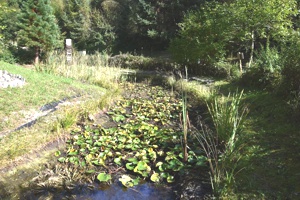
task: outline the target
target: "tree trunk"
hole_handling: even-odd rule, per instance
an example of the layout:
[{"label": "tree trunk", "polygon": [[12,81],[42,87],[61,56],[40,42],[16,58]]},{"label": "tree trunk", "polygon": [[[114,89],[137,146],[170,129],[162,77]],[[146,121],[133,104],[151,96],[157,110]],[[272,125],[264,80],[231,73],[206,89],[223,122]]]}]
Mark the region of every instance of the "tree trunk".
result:
[{"label": "tree trunk", "polygon": [[35,65],[39,64],[39,47],[36,47],[35,50],[35,57],[34,61]]},{"label": "tree trunk", "polygon": [[251,43],[252,41],[251,48],[250,56],[249,65],[249,69],[251,67],[253,60],[254,49],[255,45],[254,47],[255,38],[254,35],[254,31],[252,31],[251,34]]}]

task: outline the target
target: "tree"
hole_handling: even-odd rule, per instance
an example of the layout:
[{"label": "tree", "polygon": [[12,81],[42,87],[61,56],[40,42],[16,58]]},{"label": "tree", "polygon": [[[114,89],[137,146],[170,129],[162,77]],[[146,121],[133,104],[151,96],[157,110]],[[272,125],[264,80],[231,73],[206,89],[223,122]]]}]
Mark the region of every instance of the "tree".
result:
[{"label": "tree", "polygon": [[[0,3],[0,34],[1,36],[0,37],[3,37],[4,43],[12,42],[12,43],[16,41],[17,24],[18,21],[17,14],[19,11],[18,5],[16,2],[12,2],[12,0],[9,0],[9,1],[2,3]],[[1,28],[2,26],[2,30],[1,32]]]},{"label": "tree", "polygon": [[245,0],[236,0],[226,6],[232,12],[231,19],[232,29],[230,34],[235,35],[235,40],[247,44],[246,48],[250,49],[250,56],[249,65],[250,67],[253,60],[253,55],[255,48],[255,41],[261,39],[265,39],[268,43],[269,39],[271,39],[279,41],[284,39],[284,37],[288,36],[293,27],[292,18],[294,16],[297,14],[297,2],[294,0],[255,0],[251,1]]},{"label": "tree", "polygon": [[111,52],[115,42],[116,36],[114,29],[107,21],[103,15],[101,14],[99,10],[94,9],[91,13],[91,22],[89,30],[90,37],[86,40],[86,46],[87,48],[90,52],[101,51]]},{"label": "tree", "polygon": [[228,54],[231,46],[241,46],[238,48],[250,49],[249,64],[251,65],[253,58],[253,54],[255,47],[255,41],[263,39],[267,41],[271,39],[275,41],[279,41],[287,37],[292,29],[292,16],[296,14],[296,1],[290,0],[251,0],[235,0],[223,2],[209,2],[198,11],[187,14],[181,24],[180,22],[180,29],[178,37],[172,42],[171,49],[173,55],[181,61],[189,60],[195,62],[199,60],[205,61],[210,64],[221,59],[223,55]]},{"label": "tree", "polygon": [[189,12],[185,17],[183,21],[179,25],[180,30],[177,38],[173,39],[170,46],[170,50],[174,58],[177,62],[184,63],[190,62],[191,63],[198,63],[211,65],[214,62],[223,58],[225,54],[225,48],[227,43],[230,39],[229,29],[230,27],[228,20],[230,14],[225,8],[224,10],[223,4],[212,2],[214,3],[208,3],[202,6],[200,10]]},{"label": "tree", "polygon": [[122,29],[122,32],[118,32],[118,37],[121,38],[122,42],[124,46],[129,47],[129,46],[133,49],[145,49],[149,50],[160,49],[158,50],[165,49],[168,45],[170,40],[175,34],[178,29],[177,25],[182,19],[184,15],[188,10],[194,9],[203,1],[195,0],[188,0],[190,1],[182,0],[114,0],[119,2],[125,12],[123,12],[123,19],[127,19],[124,24],[127,26]]},{"label": "tree", "polygon": [[3,36],[2,31],[5,27],[2,22],[4,13],[7,12],[7,6],[1,3],[0,6],[0,23],[1,21],[0,26],[0,32],[1,30],[0,35],[0,40],[1,40]]},{"label": "tree", "polygon": [[18,35],[19,45],[25,45],[23,46],[34,48],[35,52],[35,58],[34,60],[35,64],[39,64],[39,55],[41,50],[45,51],[49,51],[59,46],[60,40],[59,41],[60,36],[60,32],[56,22],[55,16],[53,14],[52,8],[50,4],[50,0],[28,0],[23,2],[21,8],[21,12],[18,16],[19,20],[19,25],[18,23],[20,29],[17,34]]},{"label": "tree", "polygon": [[64,0],[64,11],[62,14],[61,19],[62,19],[61,23],[62,31],[65,35],[66,37],[72,39],[74,42],[74,46],[78,48],[76,49],[82,50],[86,50],[87,48],[87,40],[89,39],[90,35],[89,30],[90,32],[91,20],[91,15],[90,17],[91,11],[90,2],[88,1],[74,0]]}]

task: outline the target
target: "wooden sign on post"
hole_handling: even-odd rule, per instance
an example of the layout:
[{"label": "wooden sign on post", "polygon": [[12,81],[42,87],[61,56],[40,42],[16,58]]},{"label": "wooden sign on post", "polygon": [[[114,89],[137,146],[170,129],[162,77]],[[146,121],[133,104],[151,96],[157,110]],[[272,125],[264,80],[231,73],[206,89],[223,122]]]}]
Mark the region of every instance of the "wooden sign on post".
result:
[{"label": "wooden sign on post", "polygon": [[242,67],[242,61],[244,58],[244,54],[242,52],[238,52],[237,56],[239,60],[240,68],[240,70],[241,74],[243,70]]},{"label": "wooden sign on post", "polygon": [[70,39],[66,39],[66,57],[67,63],[72,63],[72,40]]}]

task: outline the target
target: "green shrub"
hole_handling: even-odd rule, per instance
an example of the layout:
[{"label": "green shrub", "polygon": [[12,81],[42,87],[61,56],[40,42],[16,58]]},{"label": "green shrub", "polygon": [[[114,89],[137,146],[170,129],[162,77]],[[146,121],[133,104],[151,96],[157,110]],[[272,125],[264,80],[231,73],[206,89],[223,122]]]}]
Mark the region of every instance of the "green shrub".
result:
[{"label": "green shrub", "polygon": [[297,119],[299,120],[300,112],[300,56],[299,58],[300,52],[300,40],[296,37],[292,37],[287,45],[283,48],[282,53],[282,59],[283,65],[284,67],[282,71],[283,79],[280,89],[280,92],[281,96],[285,96],[288,104],[291,107],[292,111],[292,118]]},{"label": "green shrub", "polygon": [[282,73],[284,77],[283,82],[283,87],[286,91],[287,92],[300,91],[300,56],[299,58],[300,52],[300,40],[298,39],[291,39],[291,43],[284,48],[283,47],[282,54],[282,60],[284,68],[283,69]]},{"label": "green shrub", "polygon": [[190,74],[202,76],[211,76],[216,78],[235,79],[239,77],[240,75],[238,66],[236,64],[232,64],[222,59],[217,62],[211,64],[199,63],[189,63],[185,66],[188,66],[189,72]]},{"label": "green shrub", "polygon": [[5,62],[13,64],[16,63],[16,59],[13,54],[9,49],[5,48],[1,51],[0,56],[0,60],[5,61]]},{"label": "green shrub", "polygon": [[281,83],[282,79],[282,69],[283,63],[282,65],[281,57],[277,49],[276,48],[272,48],[266,47],[267,48],[263,48],[258,52],[256,54],[256,58],[255,62],[252,67],[245,72],[242,77],[240,81],[243,85],[245,85],[255,87],[262,89],[273,90],[279,87]]},{"label": "green shrub", "polygon": [[15,57],[20,64],[32,64],[32,63],[34,59],[35,52],[34,49],[23,49],[19,47],[17,48],[12,48],[12,51]]},{"label": "green shrub", "polygon": [[174,68],[174,64],[168,61],[161,59],[147,57],[141,56],[137,56],[129,54],[120,54],[109,58],[108,61],[110,66],[116,66],[124,68],[128,68],[142,70],[171,70]]}]

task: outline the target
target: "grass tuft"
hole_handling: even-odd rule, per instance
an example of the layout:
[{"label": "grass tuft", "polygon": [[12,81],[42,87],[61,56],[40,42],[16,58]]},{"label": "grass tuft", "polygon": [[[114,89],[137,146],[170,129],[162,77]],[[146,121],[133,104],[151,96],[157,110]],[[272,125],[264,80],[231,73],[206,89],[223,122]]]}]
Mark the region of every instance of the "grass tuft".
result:
[{"label": "grass tuft", "polygon": [[227,98],[222,97],[222,98],[215,97],[211,103],[206,103],[213,122],[215,131],[213,131],[201,123],[201,129],[195,134],[207,158],[209,165],[212,188],[216,196],[225,196],[232,193],[235,186],[235,179],[237,164],[241,158],[240,153],[239,155],[240,148],[237,144],[239,134],[242,132],[242,127],[246,117],[247,111],[248,111],[246,107],[241,105],[241,99],[244,92],[238,93],[238,92],[232,95],[229,94]]}]

